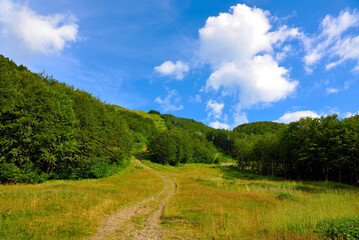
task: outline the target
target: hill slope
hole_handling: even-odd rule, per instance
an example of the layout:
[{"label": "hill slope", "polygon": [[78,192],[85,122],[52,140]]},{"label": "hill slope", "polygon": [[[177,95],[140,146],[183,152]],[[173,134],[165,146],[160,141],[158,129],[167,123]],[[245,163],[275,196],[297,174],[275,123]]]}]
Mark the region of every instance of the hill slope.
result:
[{"label": "hill slope", "polygon": [[265,133],[275,133],[285,128],[286,128],[287,125],[283,123],[279,123],[267,121],[262,121],[264,122],[258,122],[248,123],[242,124],[233,129],[234,132],[243,133],[247,134],[248,135],[255,134],[255,135],[259,134],[263,135]]}]

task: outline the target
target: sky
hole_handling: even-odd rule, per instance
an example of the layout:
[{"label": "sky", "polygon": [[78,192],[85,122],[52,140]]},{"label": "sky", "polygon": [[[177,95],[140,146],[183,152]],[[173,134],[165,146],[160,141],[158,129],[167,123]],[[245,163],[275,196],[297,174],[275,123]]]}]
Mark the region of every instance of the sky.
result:
[{"label": "sky", "polygon": [[130,109],[147,111],[154,109],[166,114],[194,119],[214,128],[232,129],[240,124],[259,121],[272,121],[288,123],[304,117],[317,117],[336,114],[341,118],[349,117],[359,112],[359,0],[306,0],[296,1],[274,0],[246,0],[240,1],[226,0],[109,0],[105,1],[83,0],[72,1],[68,0],[0,0],[0,53],[16,62],[27,66],[32,72],[49,74],[59,81],[91,93],[103,101]]}]

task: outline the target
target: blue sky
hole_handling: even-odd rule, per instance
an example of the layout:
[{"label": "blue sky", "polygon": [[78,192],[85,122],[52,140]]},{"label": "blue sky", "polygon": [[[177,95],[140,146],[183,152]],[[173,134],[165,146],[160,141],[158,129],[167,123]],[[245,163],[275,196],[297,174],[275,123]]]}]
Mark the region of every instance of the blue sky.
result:
[{"label": "blue sky", "polygon": [[191,118],[217,128],[232,128],[242,123],[258,121],[269,121],[290,122],[306,116],[316,117],[336,113],[343,119],[359,111],[359,82],[359,2],[354,0],[298,1],[263,0],[232,1],[214,0],[124,0],[108,1],[30,0],[24,1],[0,0],[0,53],[20,64],[26,65],[34,72],[46,72],[58,80],[90,92],[104,101],[131,109],[148,111],[152,109],[182,117]]}]

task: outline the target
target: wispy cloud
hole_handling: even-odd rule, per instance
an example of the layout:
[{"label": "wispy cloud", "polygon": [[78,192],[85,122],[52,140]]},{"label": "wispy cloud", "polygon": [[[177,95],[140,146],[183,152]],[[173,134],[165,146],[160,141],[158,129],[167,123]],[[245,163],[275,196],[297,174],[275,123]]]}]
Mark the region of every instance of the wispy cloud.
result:
[{"label": "wispy cloud", "polygon": [[171,90],[167,88],[168,94],[164,99],[160,98],[161,97],[156,97],[155,100],[156,103],[160,104],[160,105],[164,112],[171,111],[176,111],[181,110],[183,109],[183,105],[180,104],[181,99],[179,95],[175,89]]},{"label": "wispy cloud", "polygon": [[216,119],[220,119],[221,117],[224,106],[224,104],[223,103],[219,103],[213,100],[209,100],[207,103],[206,110],[208,113],[208,118],[212,117],[212,116]]},{"label": "wispy cloud", "polygon": [[331,94],[336,93],[340,91],[340,89],[334,88],[326,88],[326,92],[327,94]]},{"label": "wispy cloud", "polygon": [[[349,29],[359,27],[359,15],[356,10],[352,11],[346,9],[341,11],[338,17],[335,17],[328,15],[322,20],[320,27],[321,31],[317,36],[303,37],[307,54],[304,56],[305,68],[310,72],[312,71],[311,67],[320,61],[324,56],[329,56],[330,61],[326,66],[327,70],[331,69],[349,59],[359,60],[359,36],[354,37],[346,35]],[[358,66],[353,69],[358,70]]]}]

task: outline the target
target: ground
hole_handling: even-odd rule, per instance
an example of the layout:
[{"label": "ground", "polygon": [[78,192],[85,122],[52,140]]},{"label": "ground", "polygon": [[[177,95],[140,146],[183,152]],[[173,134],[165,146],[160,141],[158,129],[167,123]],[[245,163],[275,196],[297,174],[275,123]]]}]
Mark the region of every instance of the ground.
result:
[{"label": "ground", "polygon": [[50,181],[42,184],[32,185],[23,184],[13,185],[0,185],[0,239],[178,239],[322,239],[315,231],[315,227],[321,220],[345,217],[349,218],[359,216],[359,188],[331,182],[302,182],[288,181],[278,178],[266,177],[238,171],[234,164],[189,164],[173,167],[156,164],[145,160],[140,161],[133,159],[127,167],[112,177],[94,180],[68,181]]}]

